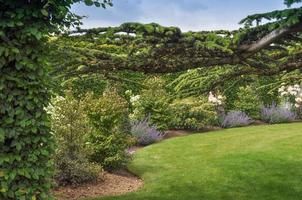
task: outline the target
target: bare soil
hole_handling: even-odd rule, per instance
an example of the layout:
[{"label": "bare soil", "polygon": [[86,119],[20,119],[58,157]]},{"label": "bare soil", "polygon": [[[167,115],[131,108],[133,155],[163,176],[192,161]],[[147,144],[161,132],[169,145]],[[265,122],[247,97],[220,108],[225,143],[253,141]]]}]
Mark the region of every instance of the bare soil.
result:
[{"label": "bare soil", "polygon": [[143,183],[141,179],[127,171],[123,170],[124,171],[120,171],[112,173],[106,172],[100,177],[98,181],[91,183],[84,184],[80,186],[75,187],[71,186],[60,187],[54,190],[53,192],[57,200],[77,200],[83,198],[103,197],[106,196],[113,196],[135,191],[142,187]]},{"label": "bare soil", "polygon": [[200,133],[219,130],[223,129],[221,127],[213,126],[206,126],[202,129],[197,131],[185,130],[180,130],[182,129],[176,130],[169,130],[165,132],[164,140],[165,139],[169,139],[169,138],[185,136],[196,133]]},{"label": "bare soil", "polygon": [[183,130],[169,130],[165,132],[164,139],[167,139],[175,137],[179,137],[188,135],[192,133],[191,131]]}]

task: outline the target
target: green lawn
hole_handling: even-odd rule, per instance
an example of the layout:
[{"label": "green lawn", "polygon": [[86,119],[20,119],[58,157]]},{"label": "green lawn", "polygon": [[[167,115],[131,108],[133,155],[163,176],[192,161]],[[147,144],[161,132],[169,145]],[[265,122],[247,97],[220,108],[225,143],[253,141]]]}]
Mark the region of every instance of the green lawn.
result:
[{"label": "green lawn", "polygon": [[185,137],[170,139],[154,145],[149,146],[136,153],[135,158],[128,168],[141,177],[145,183],[143,188],[139,191],[118,197],[102,198],[108,200],[269,200],[302,200],[302,123],[289,124],[258,126],[253,126],[245,128],[240,128],[228,129],[205,134],[197,134]]}]

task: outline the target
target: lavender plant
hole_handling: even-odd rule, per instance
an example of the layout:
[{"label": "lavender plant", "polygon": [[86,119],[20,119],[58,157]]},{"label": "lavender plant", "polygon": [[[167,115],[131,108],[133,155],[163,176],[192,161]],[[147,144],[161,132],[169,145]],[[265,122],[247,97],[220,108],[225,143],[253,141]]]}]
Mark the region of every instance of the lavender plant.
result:
[{"label": "lavender plant", "polygon": [[150,125],[149,121],[149,117],[144,118],[146,119],[137,122],[132,125],[131,130],[131,134],[137,138],[138,144],[143,145],[148,145],[159,141],[163,139],[164,135],[165,134],[159,131],[158,131],[155,125]]},{"label": "lavender plant", "polygon": [[249,117],[248,115],[241,111],[231,111],[226,114],[222,115],[221,120],[221,126],[224,128],[235,127],[246,126],[252,123],[252,121]]},{"label": "lavender plant", "polygon": [[261,119],[266,122],[271,124],[278,123],[289,122],[295,120],[297,116],[296,116],[295,112],[292,111],[288,108],[282,107],[278,107],[274,102],[272,105],[267,107],[263,107],[261,110]]}]

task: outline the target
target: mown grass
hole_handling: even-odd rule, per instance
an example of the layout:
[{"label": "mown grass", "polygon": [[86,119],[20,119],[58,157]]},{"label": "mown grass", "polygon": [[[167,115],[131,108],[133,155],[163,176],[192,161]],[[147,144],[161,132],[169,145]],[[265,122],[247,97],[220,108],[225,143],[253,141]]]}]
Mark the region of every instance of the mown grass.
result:
[{"label": "mown grass", "polygon": [[129,166],[130,170],[144,179],[144,187],[136,192],[117,197],[101,198],[97,198],[104,200],[302,200],[302,123],[293,123],[291,124],[270,125],[228,129],[204,134],[196,134],[189,136],[178,138],[170,139],[154,145],[149,146],[136,153],[134,159]]}]

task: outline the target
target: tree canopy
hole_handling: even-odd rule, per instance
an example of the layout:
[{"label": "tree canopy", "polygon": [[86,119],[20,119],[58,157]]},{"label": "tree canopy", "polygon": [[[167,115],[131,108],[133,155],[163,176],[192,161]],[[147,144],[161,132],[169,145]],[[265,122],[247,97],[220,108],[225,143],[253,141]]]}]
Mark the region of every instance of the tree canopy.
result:
[{"label": "tree canopy", "polygon": [[[68,70],[68,74],[95,73],[119,70],[126,70],[139,71],[149,73],[163,73],[183,71],[188,69],[199,68],[206,68],[218,66],[223,66],[227,67],[231,66],[239,68],[244,66],[244,70],[237,71],[234,75],[236,76],[247,73],[268,74],[275,74],[285,70],[290,71],[301,68],[302,64],[300,59],[301,49],[299,42],[301,38],[302,22],[302,8],[289,8],[284,10],[279,10],[266,13],[252,15],[247,17],[240,22],[245,27],[238,30],[232,31],[224,31],[226,30],[215,31],[182,32],[178,27],[164,27],[155,23],[148,24],[132,23],[127,23],[123,24],[118,27],[109,27],[89,29],[78,29],[61,36],[53,42],[61,50],[59,56],[64,57],[64,62],[59,62],[57,70]],[[301,1],[285,1],[286,5],[290,6]],[[269,22],[260,22],[264,19]]]}]

